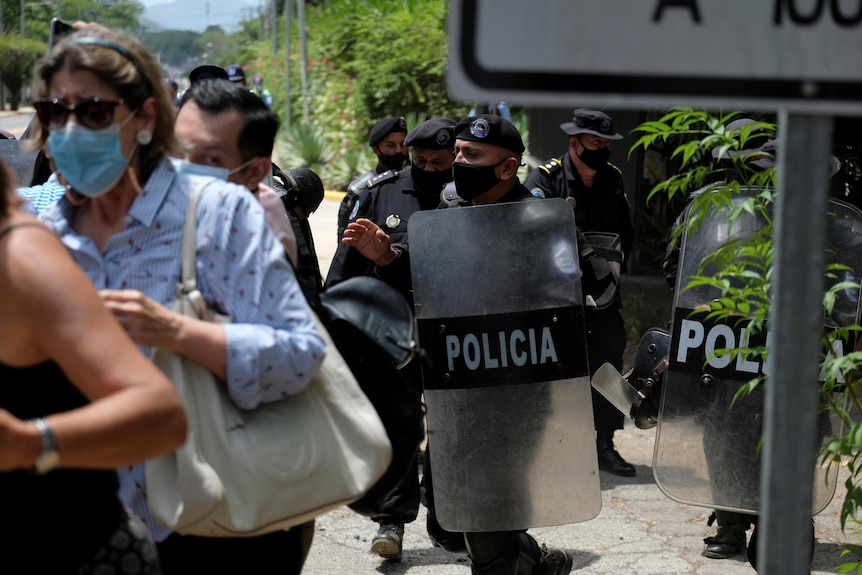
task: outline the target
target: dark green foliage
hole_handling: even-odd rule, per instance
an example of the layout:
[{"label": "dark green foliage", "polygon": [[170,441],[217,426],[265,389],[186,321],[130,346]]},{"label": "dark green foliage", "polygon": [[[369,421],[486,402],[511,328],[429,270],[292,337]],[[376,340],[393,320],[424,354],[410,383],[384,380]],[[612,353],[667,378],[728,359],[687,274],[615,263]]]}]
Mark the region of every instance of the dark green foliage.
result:
[{"label": "dark green foliage", "polygon": [[41,41],[22,38],[18,35],[12,34],[1,34],[0,39],[0,80],[8,88],[10,106],[11,110],[17,110],[21,101],[21,93],[23,86],[31,80],[33,67],[36,60],[47,51],[47,45]]},{"label": "dark green foliage", "polygon": [[309,28],[313,21],[317,47],[311,53],[334,63],[340,75],[350,79],[357,95],[353,111],[362,119],[360,129],[368,130],[380,117],[414,114],[426,116],[464,116],[468,107],[449,100],[444,79],[447,54],[446,3],[438,0],[344,0],[309,11]]},{"label": "dark green foliage", "polygon": [[[27,38],[38,40],[47,43],[50,35],[50,22],[54,15],[69,23],[77,21],[96,22],[106,26],[131,31],[138,30],[138,21],[144,9],[143,5],[136,0],[52,0],[36,2],[30,0],[23,2],[5,0],[0,3],[0,10],[2,10],[2,32],[22,34]],[[23,32],[21,13],[22,5],[24,9]]]}]

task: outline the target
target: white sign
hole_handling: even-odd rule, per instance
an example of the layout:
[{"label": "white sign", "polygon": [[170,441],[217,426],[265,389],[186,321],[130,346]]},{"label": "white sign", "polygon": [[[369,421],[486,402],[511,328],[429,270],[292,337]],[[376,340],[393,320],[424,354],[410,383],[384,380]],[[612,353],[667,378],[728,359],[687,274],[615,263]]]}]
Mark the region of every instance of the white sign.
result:
[{"label": "white sign", "polygon": [[775,109],[833,114],[862,112],[862,0],[450,0],[449,89],[456,98],[467,101],[503,100],[521,104],[589,105],[625,108],[665,107],[683,105],[720,108]]}]

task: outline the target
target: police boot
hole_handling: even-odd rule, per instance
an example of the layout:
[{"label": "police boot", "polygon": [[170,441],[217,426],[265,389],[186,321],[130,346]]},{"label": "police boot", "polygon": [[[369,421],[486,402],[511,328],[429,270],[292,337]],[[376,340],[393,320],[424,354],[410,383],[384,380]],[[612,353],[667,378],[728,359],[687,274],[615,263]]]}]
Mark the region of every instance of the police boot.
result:
[{"label": "police boot", "polygon": [[521,571],[519,567],[521,553],[518,547],[517,532],[492,532],[474,533],[464,533],[467,549],[471,562],[472,575],[530,575],[534,561],[530,566],[529,570]]},{"label": "police boot", "polygon": [[[758,571],[758,534],[757,530],[758,518],[757,516],[747,516],[754,528],[752,532],[748,548],[747,555],[749,562],[754,570]],[[814,521],[812,517],[810,532],[809,545],[810,545],[809,564],[813,561],[815,537]]]},{"label": "police boot", "polygon": [[749,523],[744,515],[737,513],[716,510],[710,517],[708,523],[710,527],[717,518],[718,524],[717,535],[703,539],[706,546],[703,552],[704,557],[718,559],[724,559],[746,551],[746,531],[749,527]]},{"label": "police boot", "polygon": [[465,538],[471,559],[472,575],[568,575],[572,568],[572,559],[565,551],[540,548],[531,536],[522,532],[500,532],[496,533],[468,533]]},{"label": "police boot", "polygon": [[636,472],[634,466],[625,461],[615,449],[613,442],[613,431],[609,432],[602,431],[597,433],[596,438],[599,469],[619,476],[630,477],[635,476]]}]

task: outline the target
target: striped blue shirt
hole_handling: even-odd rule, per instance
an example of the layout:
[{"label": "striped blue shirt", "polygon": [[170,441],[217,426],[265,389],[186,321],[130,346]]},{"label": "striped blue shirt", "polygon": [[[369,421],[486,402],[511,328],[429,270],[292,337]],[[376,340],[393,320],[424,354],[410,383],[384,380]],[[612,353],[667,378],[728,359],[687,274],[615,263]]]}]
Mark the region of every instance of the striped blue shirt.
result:
[{"label": "striped blue shirt", "polygon": [[29,202],[23,207],[32,213],[37,214],[56,202],[65,192],[65,187],[56,179],[56,175],[52,174],[50,178],[44,184],[23,188],[17,190],[18,194]]},{"label": "striped blue shirt", "polygon": [[[316,372],[325,354],[325,344],[318,334],[305,299],[284,256],[284,250],[266,227],[263,209],[248,189],[215,179],[201,195],[197,209],[197,285],[206,301],[213,307],[231,316],[233,322],[224,325],[227,342],[227,388],[236,405],[249,410],[262,402],[273,401],[301,391]],[[190,193],[209,178],[175,174],[169,162],[162,160],[125,217],[125,228],[109,237],[102,254],[91,238],[78,234],[70,225],[75,209],[65,196],[40,214],[40,219],[54,230],[98,289],[135,289],[168,308],[172,307],[180,274],[180,250],[185,214]],[[147,524],[156,540],[163,540],[171,532],[155,523],[147,507],[144,489],[144,468],[143,464],[120,470],[120,498]]]}]

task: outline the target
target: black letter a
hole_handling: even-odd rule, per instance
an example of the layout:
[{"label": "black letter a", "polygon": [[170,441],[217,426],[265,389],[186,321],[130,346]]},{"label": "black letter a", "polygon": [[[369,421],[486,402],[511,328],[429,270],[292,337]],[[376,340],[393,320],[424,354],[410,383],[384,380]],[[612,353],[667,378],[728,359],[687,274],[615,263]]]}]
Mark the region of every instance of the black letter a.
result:
[{"label": "black letter a", "polygon": [[653,17],[653,21],[657,22],[661,20],[662,14],[665,7],[683,7],[688,8],[691,12],[694,22],[700,24],[701,20],[696,0],[660,0]]}]

